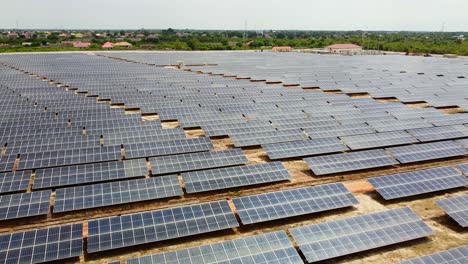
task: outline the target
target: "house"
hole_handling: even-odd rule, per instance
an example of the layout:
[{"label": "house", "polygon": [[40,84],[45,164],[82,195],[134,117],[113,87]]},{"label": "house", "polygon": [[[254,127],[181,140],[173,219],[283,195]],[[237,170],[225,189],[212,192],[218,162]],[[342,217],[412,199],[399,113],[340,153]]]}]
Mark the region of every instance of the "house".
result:
[{"label": "house", "polygon": [[31,42],[22,42],[22,46],[32,46],[33,43]]},{"label": "house", "polygon": [[131,48],[133,45],[131,43],[125,42],[118,42],[116,43],[112,46],[116,47]]},{"label": "house", "polygon": [[330,52],[331,53],[344,54],[351,55],[360,53],[362,51],[362,47],[354,44],[348,44],[350,43],[346,44],[335,44],[325,47],[325,50]]},{"label": "house", "polygon": [[113,48],[113,44],[111,42],[107,42],[105,43],[100,47],[103,49],[112,49]]},{"label": "house", "polygon": [[291,52],[293,51],[292,47],[288,46],[275,46],[277,47],[273,47],[272,50],[274,52]]},{"label": "house", "polygon": [[73,43],[73,47],[76,48],[85,49],[90,47],[91,43],[87,42],[82,42],[78,41]]},{"label": "house", "polygon": [[75,38],[82,38],[85,36],[81,33],[78,33],[74,34]]},{"label": "house", "polygon": [[65,33],[62,33],[57,36],[60,38],[65,38],[69,36]]},{"label": "house", "polygon": [[10,39],[15,39],[19,38],[19,34],[14,32],[12,33],[10,33],[6,36]]}]

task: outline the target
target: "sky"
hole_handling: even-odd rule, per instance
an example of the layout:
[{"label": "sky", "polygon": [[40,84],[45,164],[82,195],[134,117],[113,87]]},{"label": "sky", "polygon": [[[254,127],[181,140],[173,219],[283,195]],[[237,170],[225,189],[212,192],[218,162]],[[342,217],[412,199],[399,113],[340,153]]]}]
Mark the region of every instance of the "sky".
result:
[{"label": "sky", "polygon": [[468,0],[286,0],[139,0],[0,0],[0,28],[19,28],[54,29],[164,29],[169,27],[179,29],[212,29],[229,30],[244,29],[246,23],[249,30],[285,30],[289,29],[306,30],[377,30],[402,31],[468,31]]}]

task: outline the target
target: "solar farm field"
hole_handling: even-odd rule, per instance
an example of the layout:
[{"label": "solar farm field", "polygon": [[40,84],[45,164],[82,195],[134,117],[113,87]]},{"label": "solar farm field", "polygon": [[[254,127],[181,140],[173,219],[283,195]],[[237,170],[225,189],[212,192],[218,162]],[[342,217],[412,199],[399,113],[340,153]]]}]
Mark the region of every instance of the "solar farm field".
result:
[{"label": "solar farm field", "polygon": [[457,59],[392,56],[344,56],[259,52],[79,52],[65,53],[0,55],[0,241],[0,263],[222,263],[468,263],[467,203],[468,189],[468,103],[468,58]]}]

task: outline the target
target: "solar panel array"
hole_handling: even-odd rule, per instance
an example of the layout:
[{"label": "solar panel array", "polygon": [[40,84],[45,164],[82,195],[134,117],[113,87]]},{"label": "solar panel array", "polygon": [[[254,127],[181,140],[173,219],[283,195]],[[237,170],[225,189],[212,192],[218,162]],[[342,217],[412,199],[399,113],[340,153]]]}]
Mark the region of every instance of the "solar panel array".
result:
[{"label": "solar panel array", "polygon": [[269,158],[273,160],[289,158],[298,157],[308,156],[338,152],[348,150],[348,148],[341,143],[338,139],[334,138],[326,138],[322,139],[317,139],[313,140],[299,141],[283,143],[279,143],[262,145],[262,147],[267,153]]},{"label": "solar panel array", "polygon": [[468,179],[450,167],[443,167],[439,168],[435,168],[431,169],[414,171],[410,172],[378,177],[368,179],[369,183],[371,183],[382,196],[387,200],[410,196],[461,187],[468,185]]},{"label": "solar panel array", "polygon": [[49,211],[51,193],[50,189],[49,191],[43,191],[27,193],[23,193],[7,195],[0,196],[0,220],[14,219],[33,216],[43,215],[47,215]]},{"label": "solar panel array", "polygon": [[152,166],[152,174],[155,175],[172,173],[204,169],[238,165],[244,164],[248,162],[241,149],[233,149],[231,150],[226,150],[211,152],[205,152],[189,154],[184,154],[151,158],[150,159]]},{"label": "solar panel array", "polygon": [[84,209],[94,208],[128,203],[151,200],[179,196],[184,195],[179,183],[177,176],[164,176],[155,178],[113,182],[65,188],[56,190],[56,195],[54,209],[54,213],[58,213]]},{"label": "solar panel array", "polygon": [[333,221],[290,229],[290,233],[299,246],[300,249],[305,256],[308,262],[314,262],[333,258],[384,246],[428,236],[434,233],[431,228],[422,221],[409,207],[404,207],[376,213]]},{"label": "solar panel array", "polygon": [[339,137],[351,150],[356,150],[381,147],[388,146],[401,145],[415,143],[418,141],[405,131],[392,131],[390,132],[384,132],[380,133],[366,134],[349,136],[345,136]]},{"label": "solar panel array", "polygon": [[[354,205],[358,202],[340,183],[295,189],[312,180],[300,165],[302,156],[315,175],[325,175],[465,155],[467,150],[468,113],[445,114],[435,108],[455,105],[468,109],[465,75],[468,64],[463,60],[429,59],[407,56],[328,56],[244,52],[234,53],[116,53],[0,55],[0,145],[0,217],[3,233],[31,230],[35,225],[44,227],[81,221],[89,224],[88,253],[171,239],[178,243],[178,238],[239,226],[233,211],[237,212],[242,224],[257,223]],[[290,263],[302,262],[283,231],[225,242],[137,259],[138,263],[166,258],[176,263],[211,259],[247,263]],[[83,231],[80,223],[73,234],[65,229],[46,228],[28,233],[4,234],[0,242],[0,262],[10,263],[51,261],[83,254]],[[418,221],[407,223],[401,221],[416,218],[404,211],[378,221],[379,231],[367,230],[357,236],[356,243],[346,248],[332,249],[359,229],[369,226],[366,218],[342,237],[329,236],[313,254],[330,255],[401,241],[429,231]],[[394,189],[389,195],[402,196],[450,188],[467,181],[458,172],[415,172],[391,182]],[[178,59],[203,66],[182,66],[193,72],[160,68]],[[221,201],[197,204],[218,199],[208,191],[220,191],[232,199],[232,203]],[[404,103],[425,101],[434,107],[411,109]],[[373,98],[397,97],[400,101],[381,103]],[[405,227],[385,225],[387,219],[395,219]],[[369,93],[369,98],[353,97],[347,93]],[[84,254],[84,261],[100,258],[98,254]],[[467,176],[468,169],[461,165],[455,167]],[[273,183],[277,192],[269,192],[267,184]],[[267,84],[253,80],[270,80],[279,84]],[[251,146],[262,146],[266,155]],[[110,255],[127,254],[115,249]],[[372,235],[371,243],[361,234]],[[244,229],[240,228],[235,236],[242,236]],[[285,89],[284,84],[301,85]],[[105,210],[95,209],[104,206],[114,206]],[[148,200],[163,199],[154,204]],[[213,138],[227,135],[230,139]],[[321,88],[310,90],[301,89],[307,87]],[[420,229],[406,230],[413,225]],[[342,91],[328,94],[326,90]],[[168,199],[184,195],[183,199]],[[203,130],[189,131],[199,127]]]},{"label": "solar panel array", "polygon": [[275,182],[289,180],[291,177],[285,167],[279,162],[271,162],[269,163],[245,166],[240,166],[198,171],[182,173],[182,177],[184,181],[187,193],[196,193],[245,186]]},{"label": "solar panel array", "polygon": [[468,227],[468,195],[462,195],[464,196],[460,196],[441,200],[436,201],[436,204],[439,206],[452,218],[461,226],[464,227]]},{"label": "solar panel array", "polygon": [[468,262],[468,245],[454,248],[440,252],[420,257],[401,262],[398,264],[463,264]]},{"label": "solar panel array", "polygon": [[342,183],[330,184],[304,188],[283,191],[267,193],[251,196],[246,196],[239,198],[234,198],[233,202],[236,207],[239,216],[243,224],[250,224],[312,213],[340,208],[351,206],[358,203],[358,202]]},{"label": "solar panel array", "polygon": [[82,224],[66,225],[16,233],[0,235],[0,263],[39,263],[64,259],[73,257],[77,257],[81,255],[83,251],[83,228]]},{"label": "solar panel array", "polygon": [[377,149],[379,150],[373,150],[354,152],[339,154],[326,155],[308,158],[303,159],[314,173],[316,175],[320,175],[344,172],[388,166],[398,164],[398,162],[390,156],[383,150]]},{"label": "solar panel array", "polygon": [[133,214],[93,220],[88,222],[88,252],[92,253],[106,250],[171,239],[237,227],[238,223],[226,200],[208,203],[192,205],[177,208],[173,208]]},{"label": "solar panel array", "polygon": [[458,145],[452,141],[443,141],[441,142],[429,143],[398,147],[388,148],[387,150],[401,163],[408,163],[431,160],[452,157],[462,156],[468,154],[468,151],[464,148]]},{"label": "solar panel array", "polygon": [[140,257],[127,260],[126,264],[161,263],[181,264],[216,263],[250,263],[295,264],[303,263],[301,258],[293,246],[287,235],[284,231],[270,233],[212,244],[169,252]]}]

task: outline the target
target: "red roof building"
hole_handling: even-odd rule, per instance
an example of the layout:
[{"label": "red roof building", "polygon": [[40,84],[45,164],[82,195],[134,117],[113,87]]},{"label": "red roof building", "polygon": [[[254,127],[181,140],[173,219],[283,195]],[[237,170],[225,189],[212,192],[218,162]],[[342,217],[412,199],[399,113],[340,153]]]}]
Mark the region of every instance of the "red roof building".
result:
[{"label": "red roof building", "polygon": [[101,48],[106,49],[112,49],[113,48],[113,44],[111,42],[108,42],[104,43],[101,47]]},{"label": "red roof building", "polygon": [[275,46],[277,47],[273,47],[272,50],[274,52],[291,52],[293,51],[292,47],[288,46]]}]

